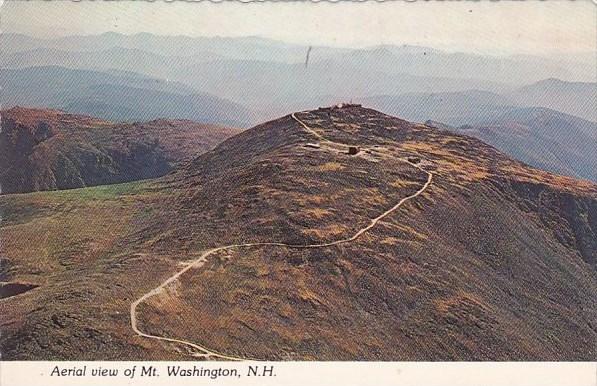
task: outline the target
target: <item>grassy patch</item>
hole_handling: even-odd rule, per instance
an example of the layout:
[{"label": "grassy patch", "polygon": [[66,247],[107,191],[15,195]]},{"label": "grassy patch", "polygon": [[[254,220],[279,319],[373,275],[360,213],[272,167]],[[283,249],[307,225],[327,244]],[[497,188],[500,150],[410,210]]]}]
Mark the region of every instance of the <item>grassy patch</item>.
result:
[{"label": "grassy patch", "polygon": [[107,202],[112,200],[117,201],[126,196],[142,193],[147,188],[147,183],[142,181],[127,183],[58,191],[39,192],[24,194],[19,194],[0,196],[0,215],[2,219],[0,227],[24,223],[51,214],[64,213],[82,206],[93,205]]},{"label": "grassy patch", "polygon": [[130,226],[130,222],[138,210],[135,201],[144,190],[144,184],[139,182],[71,190],[14,195],[0,196],[0,208],[4,218],[0,227],[0,235],[6,256],[18,267],[20,272],[31,273],[56,272],[82,264],[91,266],[115,245],[116,241],[126,233]]},{"label": "grassy patch", "polygon": [[134,194],[142,192],[146,186],[145,181],[135,181],[126,183],[109,185],[105,185],[93,187],[68,190],[38,193],[33,194],[48,194],[50,198],[72,199],[89,200],[107,200],[119,198],[121,196]]}]

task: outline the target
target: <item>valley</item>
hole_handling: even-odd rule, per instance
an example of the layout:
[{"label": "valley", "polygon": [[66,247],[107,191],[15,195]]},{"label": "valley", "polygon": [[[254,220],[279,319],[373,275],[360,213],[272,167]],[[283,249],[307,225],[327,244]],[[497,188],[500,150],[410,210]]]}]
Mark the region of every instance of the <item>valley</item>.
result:
[{"label": "valley", "polygon": [[0,178],[1,194],[51,190],[60,190],[127,182],[158,177],[168,173],[178,164],[214,147],[226,138],[240,132],[241,129],[217,125],[203,124],[185,120],[161,119],[148,122],[116,123],[88,116],[71,114],[58,110],[15,107],[1,112],[3,129],[0,133]]}]

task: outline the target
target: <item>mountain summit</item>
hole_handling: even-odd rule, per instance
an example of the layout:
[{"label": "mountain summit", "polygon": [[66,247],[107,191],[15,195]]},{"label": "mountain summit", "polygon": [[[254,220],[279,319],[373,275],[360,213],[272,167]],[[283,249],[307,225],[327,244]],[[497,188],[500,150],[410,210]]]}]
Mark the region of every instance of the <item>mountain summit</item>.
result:
[{"label": "mountain summit", "polygon": [[[80,359],[84,358],[181,359],[193,356],[224,359],[367,360],[594,360],[596,310],[592,296],[597,289],[596,265],[597,185],[540,171],[513,160],[479,140],[412,123],[355,104],[295,113],[254,127],[227,140],[160,179],[110,188],[93,188],[59,194],[0,196],[5,244],[3,253],[9,261],[6,281],[39,286],[9,299],[0,346],[5,358]],[[69,230],[69,243],[42,255],[59,235],[22,245],[14,235],[17,226],[21,236],[56,229],[56,220]],[[95,219],[73,228],[74,214]],[[45,256],[34,270],[29,256]]]}]

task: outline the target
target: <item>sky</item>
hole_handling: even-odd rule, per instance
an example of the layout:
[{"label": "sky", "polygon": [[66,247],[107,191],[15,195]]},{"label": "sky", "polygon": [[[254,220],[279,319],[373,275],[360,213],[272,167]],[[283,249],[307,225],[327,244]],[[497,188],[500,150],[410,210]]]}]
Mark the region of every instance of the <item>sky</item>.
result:
[{"label": "sky", "polygon": [[587,0],[569,1],[565,0],[512,2],[400,2],[396,1],[356,3],[352,2],[295,2],[262,2],[252,3],[230,2],[215,3],[211,2],[81,1],[15,1],[5,0],[0,9],[0,30],[44,37],[97,34],[110,31],[128,34],[147,32],[162,35],[212,36],[260,36],[292,43],[354,47],[372,46],[382,44],[406,44],[427,46],[446,50],[498,54],[557,54],[573,52],[595,52],[597,45],[597,5]]}]

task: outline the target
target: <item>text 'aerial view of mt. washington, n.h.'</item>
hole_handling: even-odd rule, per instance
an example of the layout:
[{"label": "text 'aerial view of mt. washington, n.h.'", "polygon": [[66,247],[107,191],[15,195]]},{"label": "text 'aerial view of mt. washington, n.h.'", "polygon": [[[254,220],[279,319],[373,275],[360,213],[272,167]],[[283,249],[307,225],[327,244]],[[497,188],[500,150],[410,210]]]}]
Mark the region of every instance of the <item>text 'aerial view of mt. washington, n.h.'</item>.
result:
[{"label": "text 'aerial view of mt. washington, n.h.'", "polygon": [[497,4],[362,4],[271,3],[266,13],[260,4],[225,3],[69,2],[7,2],[3,4],[0,43],[1,126],[0,137],[0,348],[1,360],[177,360],[440,361],[596,361],[597,332],[597,118],[596,27],[592,3]]}]

